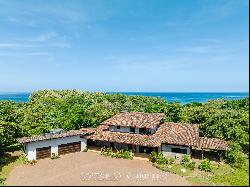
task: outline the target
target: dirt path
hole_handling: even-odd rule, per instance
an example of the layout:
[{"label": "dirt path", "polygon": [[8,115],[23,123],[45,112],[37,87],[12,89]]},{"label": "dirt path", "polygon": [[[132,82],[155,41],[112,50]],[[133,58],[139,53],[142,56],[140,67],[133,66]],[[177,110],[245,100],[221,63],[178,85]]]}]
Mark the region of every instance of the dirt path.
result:
[{"label": "dirt path", "polygon": [[39,160],[35,166],[27,165],[19,166],[13,169],[13,170],[7,178],[6,185],[190,185],[184,178],[170,173],[165,173],[152,166],[150,162],[139,160],[132,160],[118,159],[101,156],[96,153],[90,152],[84,153],[80,152],[62,156],[58,159],[54,160],[49,159]]}]

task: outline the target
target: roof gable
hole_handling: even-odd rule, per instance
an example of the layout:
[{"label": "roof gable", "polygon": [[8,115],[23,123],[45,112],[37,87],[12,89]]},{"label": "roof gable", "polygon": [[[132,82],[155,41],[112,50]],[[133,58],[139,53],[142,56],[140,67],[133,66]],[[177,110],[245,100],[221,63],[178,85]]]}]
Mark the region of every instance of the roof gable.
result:
[{"label": "roof gable", "polygon": [[152,113],[134,112],[123,112],[125,113],[120,113],[103,122],[102,124],[104,125],[115,126],[124,126],[142,128],[153,128],[157,127],[160,123],[165,117],[165,114],[161,113]]}]

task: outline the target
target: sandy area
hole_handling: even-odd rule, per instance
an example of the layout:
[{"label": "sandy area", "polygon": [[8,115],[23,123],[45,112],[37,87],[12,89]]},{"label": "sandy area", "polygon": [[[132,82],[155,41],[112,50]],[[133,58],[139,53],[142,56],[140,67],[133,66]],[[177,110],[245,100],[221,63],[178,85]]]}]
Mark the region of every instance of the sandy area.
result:
[{"label": "sandy area", "polygon": [[74,153],[62,156],[58,159],[54,160],[48,159],[39,160],[34,166],[28,165],[16,166],[7,178],[6,185],[190,185],[184,178],[170,173],[165,173],[152,166],[150,162],[143,160],[137,160],[139,159],[132,160],[118,159],[101,156],[97,153],[91,152],[81,152],[77,153]]}]

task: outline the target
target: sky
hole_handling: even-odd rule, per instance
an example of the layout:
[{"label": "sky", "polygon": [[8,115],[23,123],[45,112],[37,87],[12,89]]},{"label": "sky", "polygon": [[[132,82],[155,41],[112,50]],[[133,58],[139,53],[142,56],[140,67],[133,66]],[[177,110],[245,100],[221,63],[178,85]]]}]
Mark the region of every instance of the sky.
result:
[{"label": "sky", "polygon": [[78,89],[92,91],[117,92],[244,92],[249,90],[249,4],[248,0],[10,0],[0,0],[0,92],[28,92],[40,89]]}]

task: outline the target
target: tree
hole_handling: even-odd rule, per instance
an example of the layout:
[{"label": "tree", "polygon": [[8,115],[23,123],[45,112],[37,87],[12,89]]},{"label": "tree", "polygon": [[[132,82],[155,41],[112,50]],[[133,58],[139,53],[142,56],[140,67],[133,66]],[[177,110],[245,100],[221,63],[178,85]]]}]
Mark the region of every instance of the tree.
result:
[{"label": "tree", "polygon": [[23,132],[19,125],[15,124],[16,123],[6,122],[0,121],[0,154],[3,154],[7,149],[7,147],[15,143],[17,143],[16,138],[21,137],[23,134]]}]

